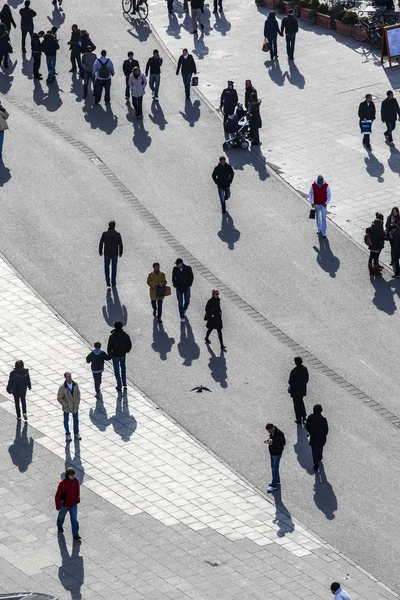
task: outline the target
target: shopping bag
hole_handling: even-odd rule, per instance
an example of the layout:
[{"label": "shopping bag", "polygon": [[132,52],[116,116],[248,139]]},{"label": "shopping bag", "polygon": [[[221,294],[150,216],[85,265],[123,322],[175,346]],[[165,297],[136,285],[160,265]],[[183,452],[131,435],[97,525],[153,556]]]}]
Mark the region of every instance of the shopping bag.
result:
[{"label": "shopping bag", "polygon": [[361,121],[361,125],[360,123],[361,129],[361,134],[371,134],[372,130],[372,121],[370,120],[364,120],[366,121]]},{"label": "shopping bag", "polygon": [[269,43],[268,41],[264,41],[262,48],[263,53],[264,52],[268,52],[270,48]]},{"label": "shopping bag", "polygon": [[309,217],[311,219],[315,219],[315,209],[311,208],[310,210]]},{"label": "shopping bag", "polygon": [[192,83],[191,81],[192,86],[198,86],[198,76],[193,76],[192,79]]}]

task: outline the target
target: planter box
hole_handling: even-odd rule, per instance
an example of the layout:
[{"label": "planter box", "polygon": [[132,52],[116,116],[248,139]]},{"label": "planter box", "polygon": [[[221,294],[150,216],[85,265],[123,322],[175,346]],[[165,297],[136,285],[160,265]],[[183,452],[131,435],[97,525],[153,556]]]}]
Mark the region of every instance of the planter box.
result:
[{"label": "planter box", "polygon": [[275,8],[275,0],[264,0],[264,5],[269,8]]},{"label": "planter box", "polygon": [[292,9],[293,9],[293,3],[294,2],[290,1],[283,0],[283,1],[285,8],[285,13],[288,14],[289,10]]},{"label": "planter box", "polygon": [[352,25],[350,24],[345,24],[340,21],[335,19],[336,29],[339,33],[346,35],[350,37],[350,32]]},{"label": "planter box", "polygon": [[321,26],[328,28],[330,28],[331,27],[330,22],[330,15],[325,14],[317,12],[316,15],[316,23]]},{"label": "planter box", "polygon": [[311,11],[311,9],[307,8],[301,8],[301,10],[300,14],[301,18],[308,20],[309,18],[309,14]]}]

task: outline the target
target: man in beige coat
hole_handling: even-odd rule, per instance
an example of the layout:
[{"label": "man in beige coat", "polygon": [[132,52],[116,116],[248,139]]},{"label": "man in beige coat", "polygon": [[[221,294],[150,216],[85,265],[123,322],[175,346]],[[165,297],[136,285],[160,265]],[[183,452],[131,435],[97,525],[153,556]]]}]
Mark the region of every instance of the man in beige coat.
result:
[{"label": "man in beige coat", "polygon": [[76,440],[81,440],[81,436],[79,434],[79,424],[78,413],[80,401],[80,391],[77,383],[72,380],[72,376],[70,372],[64,373],[65,380],[64,384],[60,386],[57,397],[58,401],[61,405],[64,412],[64,425],[66,436],[66,441],[72,441],[69,426],[69,416],[71,412],[73,416],[73,424],[74,436]]},{"label": "man in beige coat", "polygon": [[5,108],[2,105],[0,101],[0,161],[2,158],[2,154],[4,138],[4,131],[8,129],[7,118],[8,120],[9,115]]}]

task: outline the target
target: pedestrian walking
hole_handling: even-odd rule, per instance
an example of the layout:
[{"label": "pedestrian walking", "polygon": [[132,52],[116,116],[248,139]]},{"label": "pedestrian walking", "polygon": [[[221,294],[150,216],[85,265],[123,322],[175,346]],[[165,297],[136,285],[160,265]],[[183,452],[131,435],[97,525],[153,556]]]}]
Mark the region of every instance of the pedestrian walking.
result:
[{"label": "pedestrian walking", "polygon": [[134,108],[136,116],[139,119],[143,118],[142,104],[143,98],[147,84],[147,79],[144,73],[140,71],[139,67],[134,67],[133,71],[129,77],[129,85],[130,91],[132,95],[132,104]]},{"label": "pedestrian walking", "polygon": [[90,352],[86,358],[87,363],[91,364],[91,368],[94,382],[95,389],[95,393],[96,397],[100,394],[101,388],[102,378],[102,374],[104,370],[104,363],[112,358],[105,352],[101,348],[101,342],[94,342],[94,349]]},{"label": "pedestrian walking", "polygon": [[75,476],[76,472],[74,468],[68,467],[65,472],[65,478],[59,483],[55,497],[56,510],[58,511],[57,524],[58,532],[63,534],[63,525],[67,512],[70,515],[71,527],[74,540],[80,541],[78,515],[78,505],[80,502],[80,485],[78,480]]},{"label": "pedestrian walking", "polygon": [[363,133],[362,127],[361,124],[370,121],[371,123],[375,120],[376,116],[376,110],[374,102],[372,100],[372,94],[366,94],[364,101],[360,103],[358,111],[359,120],[361,133],[363,134],[363,144],[367,149],[371,151],[372,149],[370,142],[370,133]]},{"label": "pedestrian walking", "polygon": [[218,11],[217,9],[219,6],[219,11],[222,12],[223,12],[223,5],[222,0],[214,0],[214,8],[213,12],[215,15]]},{"label": "pedestrian walking", "polygon": [[121,321],[116,321],[108,341],[107,352],[108,356],[112,359],[117,386],[117,391],[122,391],[122,385],[125,389],[127,387],[126,376],[126,354],[130,352],[132,345],[130,337],[123,329],[123,325]]},{"label": "pedestrian walking", "polygon": [[321,174],[317,178],[311,186],[309,192],[309,200],[311,205],[315,210],[317,229],[317,234],[321,233],[323,237],[326,237],[327,229],[327,223],[326,218],[327,206],[331,199],[331,191],[329,186]]},{"label": "pedestrian walking", "polygon": [[250,97],[253,96],[257,101],[258,99],[257,91],[253,86],[251,80],[247,79],[245,82],[245,107],[247,111],[250,105]]},{"label": "pedestrian walking", "polygon": [[81,33],[79,29],[77,24],[73,24],[71,30],[71,36],[68,44],[70,48],[70,54],[71,68],[69,72],[81,71],[81,48],[80,43]]},{"label": "pedestrian walking", "polygon": [[55,36],[51,31],[47,31],[45,35],[44,33],[43,40],[41,46],[42,52],[45,54],[48,71],[46,82],[50,84],[54,83],[55,79],[55,72],[56,64],[57,52],[60,48],[59,43]]},{"label": "pedestrian walking", "polygon": [[206,322],[207,331],[205,339],[206,344],[211,344],[209,337],[210,333],[215,329],[217,331],[222,353],[226,351],[226,347],[224,346],[222,332],[223,327],[222,320],[222,310],[220,304],[219,290],[213,289],[211,298],[207,302],[205,309],[205,314],[204,319],[207,323]]},{"label": "pedestrian walking", "polygon": [[83,55],[83,53],[87,52],[87,49],[89,45],[94,53],[95,49],[96,51],[96,45],[93,43],[87,30],[83,29],[82,28],[79,40],[79,43],[80,51]]},{"label": "pedestrian walking", "polygon": [[286,444],[284,433],[271,423],[267,423],[266,428],[269,434],[269,439],[264,441],[269,447],[272,475],[272,479],[266,491],[270,493],[276,490],[279,485],[280,487],[280,474],[279,470],[280,462],[284,448]]},{"label": "pedestrian walking", "polygon": [[95,104],[99,103],[101,99],[103,88],[105,91],[105,95],[104,99],[106,104],[110,103],[110,97],[111,79],[114,74],[114,67],[112,61],[107,56],[106,50],[101,50],[101,56],[95,61],[93,69],[95,76]]},{"label": "pedestrian walking", "polygon": [[178,75],[181,70],[184,87],[185,89],[186,99],[190,99],[190,88],[192,76],[197,73],[196,65],[192,55],[188,53],[188,49],[184,48],[180,57],[178,61],[176,75]]},{"label": "pedestrian walking", "polygon": [[[391,249],[393,245],[393,237],[392,233],[395,225],[400,226],[400,215],[398,207],[393,207],[391,212],[389,216],[387,217],[385,227],[385,234],[390,243]],[[392,261],[390,264],[392,265]]]},{"label": "pedestrian walking", "polygon": [[32,40],[31,47],[32,45],[33,68],[33,75],[34,79],[42,80],[42,76],[40,72],[42,48],[41,41],[44,35],[44,31],[39,31],[38,33],[34,32],[32,36]]},{"label": "pedestrian walking", "polygon": [[6,28],[6,24],[0,23],[0,68],[2,63],[5,69],[9,67],[9,53],[12,52],[12,47],[11,47],[9,34]]},{"label": "pedestrian walking", "polygon": [[151,303],[153,310],[153,317],[157,317],[158,322],[162,324],[162,315],[163,301],[165,294],[167,283],[165,273],[160,270],[160,265],[157,261],[153,265],[153,270],[148,275],[147,280],[147,284],[150,289],[150,297]]},{"label": "pedestrian walking", "polygon": [[129,78],[135,66],[140,68],[139,62],[134,58],[134,54],[131,50],[127,55],[128,57],[123,63],[122,69],[125,76],[126,84],[125,92],[125,96],[126,102],[130,100]]},{"label": "pedestrian walking", "polygon": [[322,416],[322,407],[319,403],[313,406],[313,412],[307,419],[305,427],[309,435],[309,443],[311,447],[314,466],[314,471],[318,471],[320,463],[323,461],[323,449],[326,443],[327,436],[329,431],[328,423],[326,418]]},{"label": "pedestrian walking", "polygon": [[83,98],[85,99],[88,93],[89,83],[91,82],[93,89],[93,96],[95,95],[94,88],[95,83],[93,70],[94,64],[97,60],[97,56],[94,52],[92,46],[88,45],[84,54],[82,54],[81,61],[81,67],[83,71]]},{"label": "pedestrian walking", "polygon": [[204,0],[191,0],[191,9],[192,29],[191,34],[197,34],[198,30],[197,29],[197,22],[199,25],[201,30],[204,31],[204,25],[202,21],[202,15],[204,4]]},{"label": "pedestrian walking", "polygon": [[[123,247],[122,238],[119,232],[115,230],[115,221],[109,221],[108,230],[102,233],[99,245],[99,253],[101,257],[104,252],[104,266],[106,283],[107,287],[116,286],[117,267],[118,257],[122,257],[123,251]],[[111,264],[111,284],[110,281],[110,262]]]},{"label": "pedestrian walking", "polygon": [[191,287],[193,283],[194,277],[192,269],[190,266],[184,264],[182,259],[178,258],[175,262],[172,274],[172,281],[173,285],[176,289],[176,293],[181,323],[185,323],[185,315],[190,303],[191,291]]},{"label": "pedestrian walking", "polygon": [[61,404],[64,414],[64,426],[66,437],[66,441],[68,442],[72,441],[69,425],[69,415],[72,414],[73,418],[73,430],[75,439],[80,440],[82,439],[79,433],[79,406],[81,397],[78,384],[72,380],[72,376],[70,372],[65,372],[64,374],[65,382],[60,387],[58,391],[57,400]]},{"label": "pedestrian walking", "polygon": [[32,9],[30,8],[31,0],[25,0],[24,7],[20,9],[19,13],[21,18],[22,47],[22,53],[26,55],[26,37],[29,32],[31,40],[34,29],[34,22],[33,20],[37,13]]},{"label": "pedestrian walking", "polygon": [[224,129],[226,129],[226,126],[229,116],[234,114],[236,106],[238,103],[238,96],[237,92],[234,88],[234,82],[230,80],[227,83],[227,87],[222,92],[220,100],[220,109],[224,117],[223,121],[224,125]]},{"label": "pedestrian walking", "polygon": [[294,52],[296,35],[298,31],[298,21],[294,15],[294,10],[290,9],[288,12],[288,16],[284,17],[281,24],[281,34],[286,36],[286,43],[287,55],[289,60],[294,60]]},{"label": "pedestrian walking", "polygon": [[217,186],[220,200],[221,204],[222,213],[226,213],[226,202],[230,197],[230,186],[232,183],[234,176],[234,171],[230,164],[226,162],[225,156],[221,156],[218,164],[214,169],[212,175],[213,180]]},{"label": "pedestrian walking", "polygon": [[393,138],[392,133],[396,126],[396,121],[398,116],[400,119],[400,110],[399,105],[397,100],[394,96],[393,91],[388,90],[386,99],[381,103],[381,119],[386,125],[386,131],[384,132],[385,140],[389,145],[394,146]]},{"label": "pedestrian walking", "polygon": [[307,394],[307,384],[309,380],[309,376],[307,368],[303,365],[303,361],[301,357],[294,357],[295,366],[292,370],[288,381],[289,385],[288,391],[292,398],[295,412],[295,422],[301,426],[302,421],[306,422],[307,414],[304,402],[304,398]]},{"label": "pedestrian walking", "polygon": [[11,30],[11,25],[15,28],[16,28],[16,24],[13,18],[11,9],[9,5],[5,3],[0,13],[0,21],[5,25],[8,32],[9,34]]},{"label": "pedestrian walking", "polygon": [[31,384],[29,370],[24,367],[24,362],[21,360],[16,360],[14,370],[10,372],[8,383],[6,389],[7,393],[12,394],[14,398],[16,414],[18,420],[21,420],[21,405],[22,407],[22,415],[25,421],[27,421],[26,396],[28,388],[31,391]]},{"label": "pedestrian walking", "polygon": [[277,35],[283,36],[276,18],[276,13],[273,11],[271,11],[268,16],[265,22],[264,27],[264,35],[265,41],[268,41],[270,49],[270,56],[271,60],[278,58],[277,47]]},{"label": "pedestrian walking", "polygon": [[332,594],[335,596],[336,600],[350,600],[350,598],[347,592],[341,588],[340,583],[336,582],[333,582],[330,587]]},{"label": "pedestrian walking", "polygon": [[9,114],[6,109],[2,106],[1,101],[0,103],[0,160],[2,160],[3,149],[4,139],[4,132],[9,128],[8,126],[7,119],[9,118]]},{"label": "pedestrian walking", "polygon": [[380,213],[376,213],[376,217],[370,226],[365,231],[365,242],[368,246],[370,251],[368,262],[369,274],[376,276],[381,276],[381,271],[384,267],[379,265],[379,257],[384,245],[385,234],[384,231],[383,222],[384,218]]},{"label": "pedestrian walking", "polygon": [[260,144],[259,135],[259,130],[262,126],[262,122],[261,118],[260,111],[261,100],[254,95],[250,95],[250,102],[248,112],[250,131],[249,129],[249,134],[252,146],[257,146]]},{"label": "pedestrian walking", "polygon": [[161,65],[162,67],[163,59],[159,56],[159,52],[156,48],[153,52],[153,56],[148,59],[146,66],[145,72],[146,78],[150,72],[149,86],[152,91],[152,96],[156,102],[158,99],[158,95],[160,83]]},{"label": "pedestrian walking", "polygon": [[394,274],[391,276],[394,278],[400,278],[400,224],[393,224],[390,229],[391,243],[391,265],[393,265]]}]

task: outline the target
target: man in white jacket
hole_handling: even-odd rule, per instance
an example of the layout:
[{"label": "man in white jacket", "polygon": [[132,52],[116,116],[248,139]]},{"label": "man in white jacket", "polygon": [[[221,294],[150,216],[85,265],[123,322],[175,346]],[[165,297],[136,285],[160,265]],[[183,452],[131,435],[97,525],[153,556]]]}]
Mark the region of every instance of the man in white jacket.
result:
[{"label": "man in white jacket", "polygon": [[129,86],[132,97],[132,103],[136,113],[136,118],[143,118],[142,109],[142,103],[143,97],[147,83],[147,79],[144,73],[140,71],[139,67],[135,66],[132,72],[129,77]]}]

